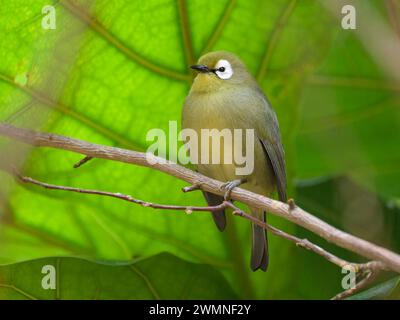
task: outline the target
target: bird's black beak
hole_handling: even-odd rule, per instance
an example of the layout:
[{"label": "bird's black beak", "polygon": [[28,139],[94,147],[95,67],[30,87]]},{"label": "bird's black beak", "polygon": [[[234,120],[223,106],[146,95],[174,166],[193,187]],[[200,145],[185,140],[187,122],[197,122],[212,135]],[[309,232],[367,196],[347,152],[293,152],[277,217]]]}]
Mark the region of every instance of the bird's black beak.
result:
[{"label": "bird's black beak", "polygon": [[203,65],[193,65],[189,67],[197,71],[202,73],[206,73],[210,72],[210,70],[207,66]]}]

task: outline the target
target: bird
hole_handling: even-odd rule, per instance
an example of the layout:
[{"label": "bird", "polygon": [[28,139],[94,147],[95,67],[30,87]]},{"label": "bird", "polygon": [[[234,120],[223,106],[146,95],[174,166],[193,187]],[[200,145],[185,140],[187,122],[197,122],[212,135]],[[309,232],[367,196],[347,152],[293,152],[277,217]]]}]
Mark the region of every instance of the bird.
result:
[{"label": "bird", "polygon": [[[235,54],[225,51],[214,51],[201,56],[196,65],[189,66],[197,72],[183,106],[181,121],[182,129],[191,129],[201,136],[201,129],[233,130],[238,129],[244,130],[249,129],[254,129],[254,168],[252,172],[243,176],[236,174],[238,165],[234,162],[230,163],[206,163],[200,162],[194,165],[196,170],[200,173],[211,178],[224,182],[225,198],[229,196],[231,190],[239,186],[247,190],[270,197],[276,190],[281,201],[286,202],[286,173],[285,156],[277,117],[269,101],[244,63]],[[266,230],[258,225],[252,223],[252,243],[250,265],[251,270],[267,270],[269,263],[268,243]],[[212,212],[213,219],[218,229],[222,232],[226,226],[225,209]],[[223,196],[203,191],[204,197],[210,207],[221,204],[224,200]],[[266,213],[263,209],[255,208],[249,208],[253,216],[262,221],[266,222]],[[233,139],[229,145],[224,143],[220,150],[222,155],[231,152],[237,143]],[[199,150],[200,152],[212,153],[210,149]]]}]

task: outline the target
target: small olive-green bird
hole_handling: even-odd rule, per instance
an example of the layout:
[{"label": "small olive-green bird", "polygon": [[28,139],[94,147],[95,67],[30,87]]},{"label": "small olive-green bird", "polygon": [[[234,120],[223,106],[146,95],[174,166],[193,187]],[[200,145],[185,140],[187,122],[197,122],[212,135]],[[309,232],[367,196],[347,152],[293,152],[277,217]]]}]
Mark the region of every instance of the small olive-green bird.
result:
[{"label": "small olive-green bird", "polygon": [[[190,66],[199,73],[194,80],[188,96],[185,101],[182,116],[182,128],[194,129],[200,138],[202,129],[232,129],[254,129],[254,171],[246,176],[238,176],[236,172],[237,164],[225,164],[221,155],[221,164],[212,164],[200,163],[196,165],[197,171],[211,178],[226,182],[225,186],[228,191],[241,184],[243,188],[256,193],[269,196],[277,188],[280,201],[286,201],[286,181],[284,149],[282,145],[278,121],[275,113],[256,81],[238,57],[231,53],[222,51],[208,53],[200,58],[197,65]],[[267,237],[264,229],[259,226],[252,224],[252,235],[251,268],[254,272],[257,268],[266,272],[269,262]],[[219,230],[224,231],[226,224],[225,211],[212,212],[214,220]],[[210,193],[204,192],[206,200],[210,206],[218,205],[224,200],[221,196]],[[250,208],[252,215],[265,222],[265,212],[255,208]],[[233,151],[234,145],[228,145],[229,151],[221,149],[221,153]],[[243,145],[246,141],[242,138],[242,150],[247,150]],[[232,144],[238,143],[233,138]],[[205,152],[212,152],[210,148]],[[223,147],[227,146],[224,142]]]}]

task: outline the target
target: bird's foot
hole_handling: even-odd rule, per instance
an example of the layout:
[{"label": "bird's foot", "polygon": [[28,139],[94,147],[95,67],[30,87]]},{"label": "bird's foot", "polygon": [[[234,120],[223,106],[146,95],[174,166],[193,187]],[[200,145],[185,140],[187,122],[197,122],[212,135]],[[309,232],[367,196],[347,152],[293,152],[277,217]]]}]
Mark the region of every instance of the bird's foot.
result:
[{"label": "bird's foot", "polygon": [[235,180],[229,181],[223,184],[220,188],[226,190],[224,197],[225,202],[230,200],[230,196],[233,189],[248,181],[245,179],[237,179]]}]

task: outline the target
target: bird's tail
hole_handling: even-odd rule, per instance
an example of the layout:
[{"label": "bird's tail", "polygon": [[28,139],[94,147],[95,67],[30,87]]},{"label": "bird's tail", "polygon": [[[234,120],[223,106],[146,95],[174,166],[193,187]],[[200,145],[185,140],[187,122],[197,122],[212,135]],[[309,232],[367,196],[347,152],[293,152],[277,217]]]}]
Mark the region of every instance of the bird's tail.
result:
[{"label": "bird's tail", "polygon": [[[225,210],[221,210],[212,212],[212,215],[215,223],[217,227],[220,231],[224,230],[226,226],[226,221]],[[209,206],[216,206],[221,204],[224,200],[224,198],[215,194],[203,191],[204,196]]]},{"label": "bird's tail", "polygon": [[[269,260],[267,235],[266,230],[258,225],[252,224],[252,244],[251,259],[251,263],[250,261],[252,271],[255,271],[259,269],[266,271],[268,267]],[[252,215],[265,222],[266,220],[266,215],[264,211],[257,209],[252,210]]]}]

